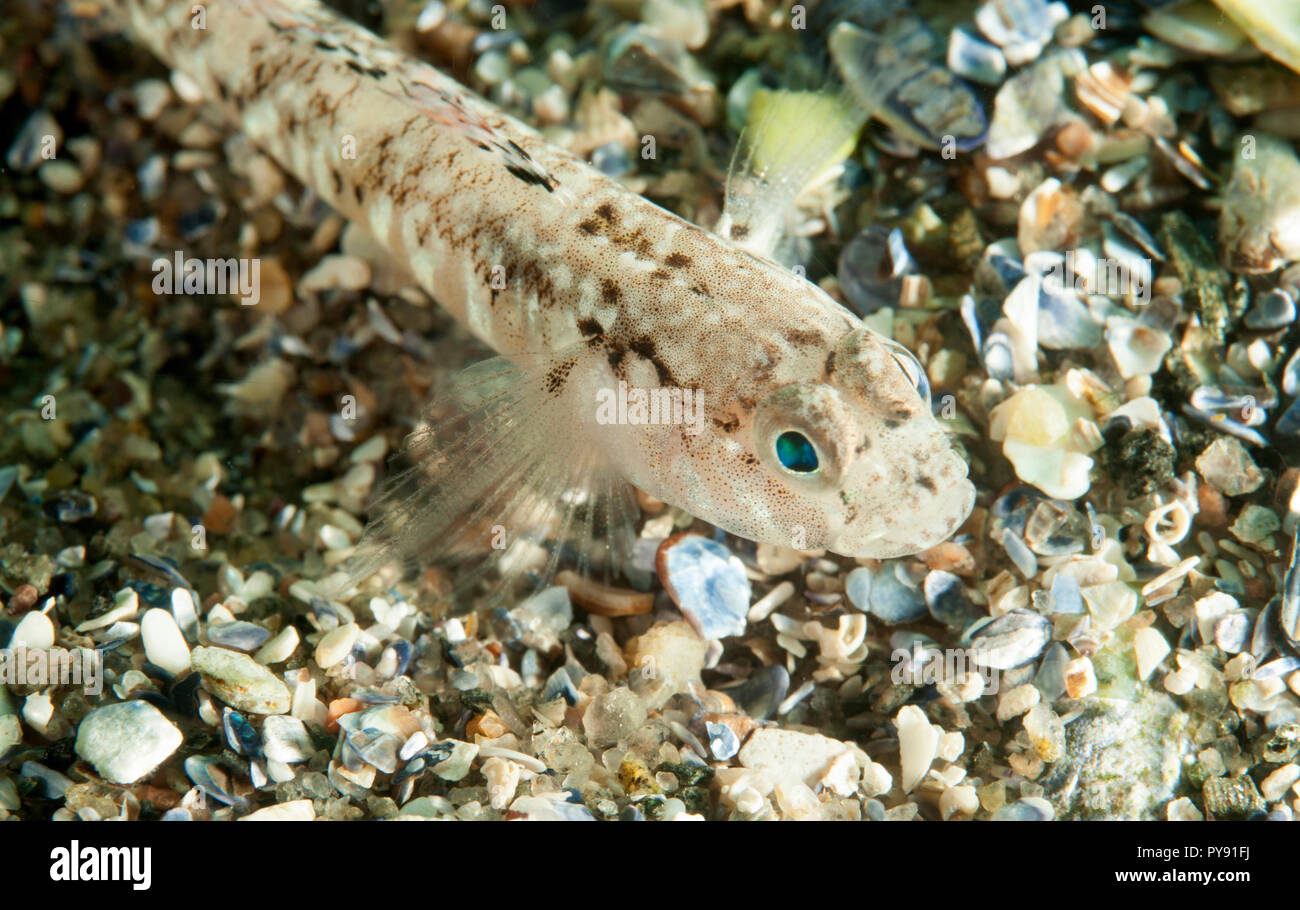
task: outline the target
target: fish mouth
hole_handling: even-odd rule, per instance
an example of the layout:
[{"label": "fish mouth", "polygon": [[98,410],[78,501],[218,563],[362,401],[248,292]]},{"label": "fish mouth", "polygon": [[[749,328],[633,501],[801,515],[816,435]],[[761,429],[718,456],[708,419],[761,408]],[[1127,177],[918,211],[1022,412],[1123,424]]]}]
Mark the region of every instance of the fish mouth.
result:
[{"label": "fish mouth", "polygon": [[873,522],[866,528],[845,527],[827,546],[831,551],[847,557],[884,559],[905,557],[925,551],[951,538],[970,516],[975,506],[976,489],[965,476],[938,493],[937,498],[923,514],[905,514],[906,510],[900,506],[899,514]]}]

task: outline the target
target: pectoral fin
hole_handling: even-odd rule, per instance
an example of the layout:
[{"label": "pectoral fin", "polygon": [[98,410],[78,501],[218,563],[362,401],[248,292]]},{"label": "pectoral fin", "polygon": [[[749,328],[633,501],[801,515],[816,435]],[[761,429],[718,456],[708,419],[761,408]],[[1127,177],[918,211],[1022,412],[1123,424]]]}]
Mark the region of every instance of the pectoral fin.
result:
[{"label": "pectoral fin", "polygon": [[432,416],[409,438],[403,454],[410,466],[388,479],[371,511],[372,520],[356,553],[343,568],[354,585],[381,571],[438,564],[448,570],[454,589],[452,609],[464,609],[470,597],[504,593],[522,578],[537,586],[552,578],[559,568],[571,566],[584,575],[613,580],[631,549],[639,515],[633,490],[583,427],[578,408],[593,405],[579,400],[571,380],[600,354],[581,344],[561,354],[522,359],[524,366],[497,357],[472,366],[457,378],[452,393],[452,413],[439,419]]}]

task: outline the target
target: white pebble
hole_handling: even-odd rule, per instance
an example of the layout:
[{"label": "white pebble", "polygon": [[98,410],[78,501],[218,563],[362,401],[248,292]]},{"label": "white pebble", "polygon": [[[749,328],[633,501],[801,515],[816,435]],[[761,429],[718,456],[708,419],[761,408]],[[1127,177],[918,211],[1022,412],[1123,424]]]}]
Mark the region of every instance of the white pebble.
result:
[{"label": "white pebble", "polygon": [[359,626],[355,623],[347,623],[325,634],[318,643],[315,650],[315,658],[318,665],[324,669],[332,666],[343,660],[351,650],[360,632]]},{"label": "white pebble", "polygon": [[1039,702],[1041,694],[1037,688],[1031,684],[1026,683],[1003,692],[999,700],[996,715],[999,722],[1005,722],[1027,712]]},{"label": "white pebble", "polygon": [[975,787],[968,785],[962,785],[949,788],[940,795],[939,806],[941,816],[945,821],[957,817],[965,820],[973,817],[980,807],[978,796]]},{"label": "white pebble", "polygon": [[1135,632],[1133,645],[1139,678],[1145,681],[1160,663],[1170,652],[1170,647],[1159,631],[1148,626]]},{"label": "white pebble", "polygon": [[160,608],[152,608],[145,613],[141,623],[141,633],[147,658],[150,662],[171,674],[178,675],[190,669],[190,651],[179,626],[170,612]]},{"label": "white pebble", "polygon": [[1098,687],[1093,665],[1090,659],[1086,657],[1079,657],[1069,662],[1066,666],[1064,672],[1068,695],[1072,698],[1081,698],[1096,692]]},{"label": "white pebble", "polygon": [[910,705],[901,708],[895,720],[898,734],[902,775],[901,786],[904,792],[911,792],[925,776],[937,754],[939,741],[939,733],[918,706]]},{"label": "white pebble", "polygon": [[30,650],[46,650],[53,646],[55,638],[55,629],[53,624],[46,614],[34,611],[29,613],[20,621],[12,634],[8,647],[13,649],[22,644]]},{"label": "white pebble", "polygon": [[238,819],[240,821],[312,821],[316,818],[313,802],[309,799],[301,799],[263,808]]},{"label": "white pebble", "polygon": [[356,291],[362,290],[369,286],[371,278],[371,269],[368,263],[358,257],[338,254],[324,256],[318,264],[305,274],[299,282],[297,287],[304,292],[317,292],[336,289]]},{"label": "white pebble", "polygon": [[297,629],[290,624],[264,644],[253,657],[257,662],[266,665],[278,663],[288,659],[297,647],[300,641]]},{"label": "white pebble", "polygon": [[1300,779],[1300,766],[1294,763],[1289,763],[1278,768],[1262,781],[1260,787],[1261,793],[1268,802],[1274,802],[1283,798],[1294,783]]},{"label": "white pebble", "polygon": [[1203,821],[1203,815],[1189,798],[1184,796],[1170,802],[1167,808],[1167,821]]},{"label": "white pebble", "polygon": [[76,627],[76,631],[82,633],[108,627],[119,621],[134,617],[138,611],[138,596],[135,590],[131,588],[125,588],[118,591],[115,596],[115,605],[105,613],[95,618],[87,620]]}]

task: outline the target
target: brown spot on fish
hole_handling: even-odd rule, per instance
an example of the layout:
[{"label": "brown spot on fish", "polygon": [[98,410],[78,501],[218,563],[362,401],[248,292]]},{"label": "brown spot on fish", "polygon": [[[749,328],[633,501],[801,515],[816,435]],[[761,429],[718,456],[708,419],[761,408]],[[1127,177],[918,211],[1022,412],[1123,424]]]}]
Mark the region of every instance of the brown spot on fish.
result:
[{"label": "brown spot on fish", "polygon": [[598,320],[590,317],[583,317],[577,321],[577,326],[582,335],[587,336],[599,336],[603,335],[604,330]]},{"label": "brown spot on fish", "polygon": [[631,350],[651,363],[657,372],[661,385],[674,385],[671,373],[664,362],[659,358],[654,341],[649,336],[641,336],[630,341],[628,346]]},{"label": "brown spot on fish", "polygon": [[692,260],[689,256],[681,253],[675,252],[668,255],[665,260],[665,264],[673,268],[685,268],[691,266]]},{"label": "brown spot on fish", "polygon": [[937,487],[935,483],[930,477],[922,475],[917,478],[916,483],[931,494],[935,494],[937,491]]},{"label": "brown spot on fish", "polygon": [[614,304],[619,302],[622,296],[622,292],[617,283],[608,278],[601,278],[601,289],[602,299],[609,304]]},{"label": "brown spot on fish", "polygon": [[555,394],[562,390],[575,363],[575,359],[570,358],[558,362],[549,369],[544,380],[545,389],[550,393]]},{"label": "brown spot on fish", "polygon": [[733,224],[730,229],[730,237],[734,240],[742,240],[746,238],[750,232],[748,227],[738,224]]},{"label": "brown spot on fish", "polygon": [[599,224],[593,220],[588,219],[578,224],[578,229],[589,236],[593,236],[599,231]]},{"label": "brown spot on fish", "polygon": [[816,346],[820,344],[822,340],[822,335],[815,331],[796,328],[789,328],[783,333],[786,340],[796,347],[807,347]]},{"label": "brown spot on fish", "polygon": [[606,202],[598,206],[595,211],[598,217],[612,224],[617,220],[613,204]]}]

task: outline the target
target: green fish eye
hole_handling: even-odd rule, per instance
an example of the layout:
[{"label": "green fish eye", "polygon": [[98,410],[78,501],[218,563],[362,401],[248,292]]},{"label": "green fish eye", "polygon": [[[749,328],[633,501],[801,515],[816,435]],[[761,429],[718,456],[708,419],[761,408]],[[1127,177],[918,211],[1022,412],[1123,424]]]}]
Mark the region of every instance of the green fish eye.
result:
[{"label": "green fish eye", "polygon": [[783,467],[794,473],[807,474],[816,472],[819,467],[818,455],[812,443],[801,433],[794,431],[786,431],[776,439],[775,450],[778,460]]}]

